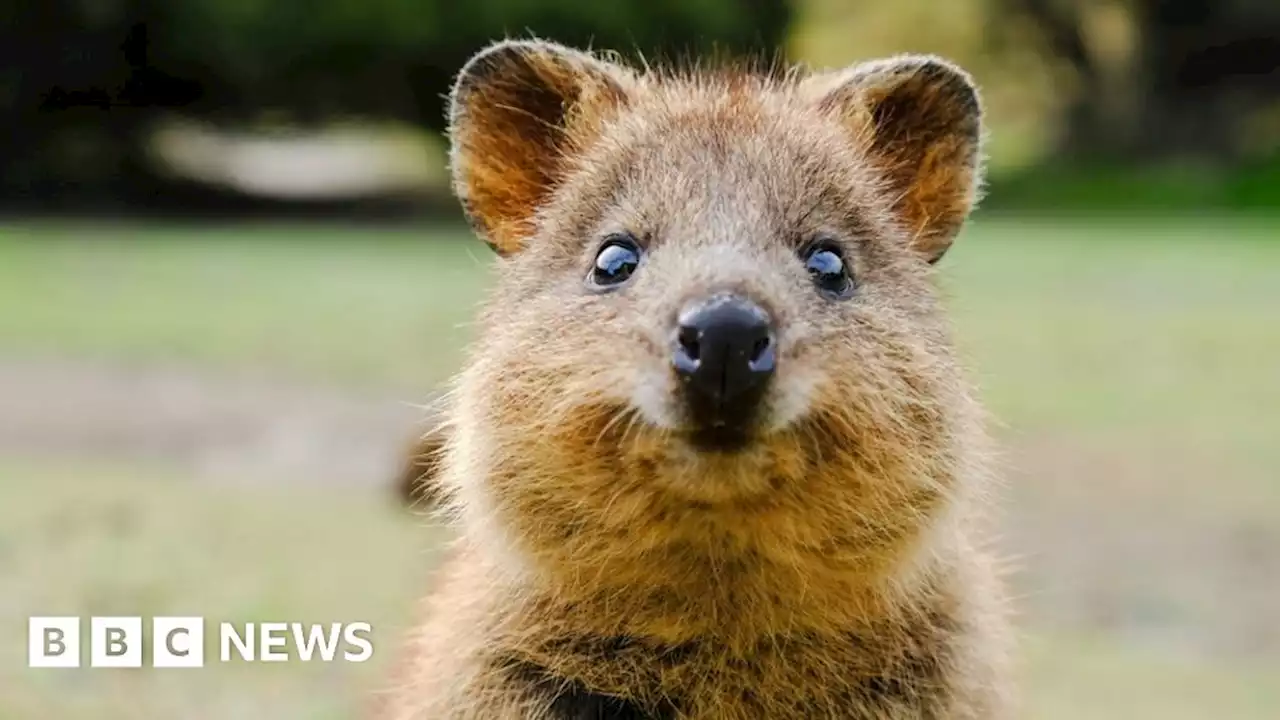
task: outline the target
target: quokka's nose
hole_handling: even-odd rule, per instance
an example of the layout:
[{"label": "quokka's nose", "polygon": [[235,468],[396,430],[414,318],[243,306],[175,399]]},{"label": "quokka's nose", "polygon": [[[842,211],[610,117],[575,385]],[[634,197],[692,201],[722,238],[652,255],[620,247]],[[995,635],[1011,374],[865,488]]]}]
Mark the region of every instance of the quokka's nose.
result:
[{"label": "quokka's nose", "polygon": [[674,348],[673,364],[682,381],[695,419],[715,425],[729,425],[745,422],[762,397],[769,378],[773,375],[776,364],[774,330],[770,316],[756,303],[738,295],[716,295],[691,304],[679,315]]}]

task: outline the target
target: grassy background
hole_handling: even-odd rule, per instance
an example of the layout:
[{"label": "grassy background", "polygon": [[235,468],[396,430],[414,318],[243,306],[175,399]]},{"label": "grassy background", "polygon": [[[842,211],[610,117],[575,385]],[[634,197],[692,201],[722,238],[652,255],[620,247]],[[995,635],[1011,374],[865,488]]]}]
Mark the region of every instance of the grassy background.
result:
[{"label": "grassy background", "polygon": [[[342,396],[351,407],[388,397],[418,401],[457,368],[475,303],[484,291],[490,254],[458,228],[385,229],[255,225],[221,228],[55,223],[0,226],[0,400],[21,390],[67,405],[63,411],[36,431],[0,407],[0,718],[346,718],[373,687],[446,534],[401,511],[375,476],[320,483],[240,463],[233,472],[194,472],[180,455],[120,442],[84,443],[86,422],[112,439],[116,425],[166,421],[165,408],[126,387],[103,407],[79,406],[72,386],[31,368],[54,364],[74,378],[92,367],[97,383],[180,369],[189,380],[184,392],[218,394],[243,382],[245,412],[278,415],[287,401],[261,389],[287,384],[309,395]],[[1271,718],[1280,703],[1280,635],[1273,598],[1280,597],[1280,404],[1280,222],[1237,218],[1068,220],[986,217],[969,229],[941,268],[960,344],[999,424],[1008,481],[1005,543],[1021,568],[1014,580],[1026,638],[1028,718]],[[370,664],[218,665],[194,671],[34,671],[24,668],[27,614],[200,614],[221,620],[371,621],[377,650]],[[334,450],[303,432],[287,441],[321,457]],[[226,441],[194,430],[184,449]]]}]

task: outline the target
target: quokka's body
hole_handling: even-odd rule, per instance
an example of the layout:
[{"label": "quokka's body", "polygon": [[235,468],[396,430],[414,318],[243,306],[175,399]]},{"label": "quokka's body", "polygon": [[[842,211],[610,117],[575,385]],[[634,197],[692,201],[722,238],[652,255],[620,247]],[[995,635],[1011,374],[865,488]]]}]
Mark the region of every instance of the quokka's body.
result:
[{"label": "quokka's body", "polygon": [[452,397],[442,451],[433,474],[462,529],[375,715],[384,720],[584,720],[588,718],[671,720],[1002,718],[1009,716],[1005,601],[985,545],[982,417],[956,365],[932,281],[933,263],[947,250],[974,204],[980,181],[981,110],[967,75],[939,59],[905,56],[826,73],[763,73],[745,69],[642,72],[547,42],[503,42],[480,53],[461,71],[451,102],[454,187],[478,233],[501,255],[495,289],[482,314],[477,341]]}]

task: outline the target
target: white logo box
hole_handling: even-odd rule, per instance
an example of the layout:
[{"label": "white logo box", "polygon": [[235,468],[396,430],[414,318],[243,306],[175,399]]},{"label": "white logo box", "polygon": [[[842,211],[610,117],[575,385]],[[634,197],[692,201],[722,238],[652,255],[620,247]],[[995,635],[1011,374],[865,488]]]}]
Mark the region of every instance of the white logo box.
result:
[{"label": "white logo box", "polygon": [[[143,664],[144,631],[142,617],[92,617],[89,621],[88,643],[90,667],[121,668],[140,668]],[[64,616],[29,617],[28,626],[28,666],[34,668],[75,668],[81,665],[81,618]],[[204,667],[204,619],[200,617],[153,617],[150,626],[152,666],[168,668]]]}]

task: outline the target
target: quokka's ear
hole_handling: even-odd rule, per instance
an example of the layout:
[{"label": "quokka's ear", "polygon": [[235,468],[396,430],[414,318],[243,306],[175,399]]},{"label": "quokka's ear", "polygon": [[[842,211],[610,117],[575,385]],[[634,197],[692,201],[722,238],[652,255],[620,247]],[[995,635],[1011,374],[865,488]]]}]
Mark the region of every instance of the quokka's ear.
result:
[{"label": "quokka's ear", "polygon": [[543,41],[504,41],[479,52],[461,69],[450,98],[451,167],[454,189],[473,228],[502,256],[519,251],[533,231],[534,216],[563,177],[567,156],[593,139],[603,121],[627,100],[628,72],[621,67],[576,50]]},{"label": "quokka's ear", "polygon": [[864,143],[867,155],[886,183],[886,190],[894,199],[894,212],[912,238],[913,247],[930,263],[937,261],[948,249],[977,200],[982,180],[982,109],[977,90],[967,72],[937,57],[909,55],[864,63],[836,73],[810,78],[811,85],[818,93],[817,101],[825,109],[840,114],[855,132],[857,140]]}]

